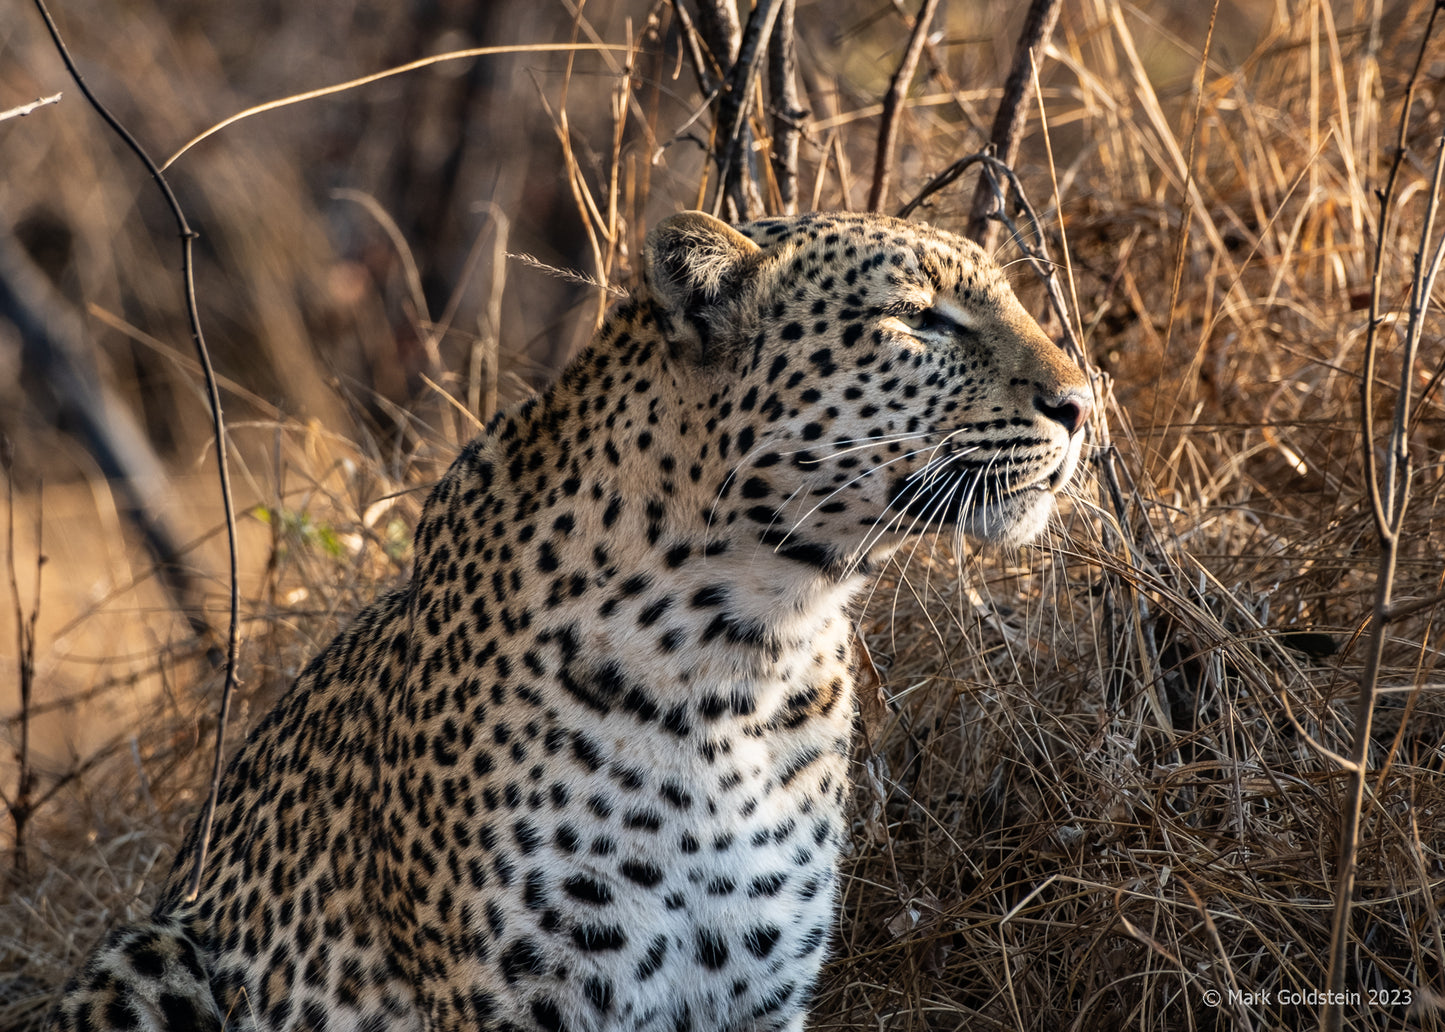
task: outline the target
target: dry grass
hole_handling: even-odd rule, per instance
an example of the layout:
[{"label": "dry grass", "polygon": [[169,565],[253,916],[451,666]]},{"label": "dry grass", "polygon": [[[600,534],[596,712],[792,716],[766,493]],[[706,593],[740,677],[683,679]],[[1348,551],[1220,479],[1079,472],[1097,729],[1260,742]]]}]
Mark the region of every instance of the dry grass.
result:
[{"label": "dry grass", "polygon": [[[1051,229],[1090,358],[1107,375],[1122,506],[1086,482],[1044,546],[1001,557],[923,549],[870,596],[861,623],[884,674],[889,708],[868,713],[858,751],[855,830],[838,938],[814,1008],[814,1028],[1155,1030],[1309,1027],[1317,1008],[1290,999],[1325,987],[1339,836],[1346,806],[1352,708],[1373,599],[1378,546],[1362,473],[1358,391],[1377,201],[1427,4],[1224,5],[1205,63],[1206,9],[1084,0],[1066,7],[1042,73],[1043,99],[1020,157],[1020,174]],[[497,299],[486,219],[465,209],[488,196],[512,219],[509,249],[617,282],[647,220],[697,202],[701,170],[694,81],[639,52],[631,94],[615,90],[627,56],[532,57],[484,81],[433,71],[383,94],[344,94],[231,128],[180,161],[176,173],[211,241],[200,289],[225,372],[257,396],[233,401],[247,498],[274,518],[250,526],[244,725],[379,583],[400,575],[416,493],[380,499],[425,484],[469,425],[421,376],[466,401],[489,306],[500,300],[505,397],[541,380],[589,329],[601,295],[514,264]],[[52,988],[108,921],[144,905],[201,791],[213,683],[172,620],[161,630],[132,594],[78,602],[55,587],[43,595],[38,689],[45,698],[82,695],[46,733],[41,788],[71,776],[30,828],[28,872],[12,869],[0,893],[0,1028],[33,1028]],[[1428,389],[1410,435],[1414,482],[1394,598],[1422,604],[1390,626],[1374,723],[1348,951],[1346,1027],[1364,1030],[1444,1026],[1445,696],[1434,601],[1445,588],[1445,420],[1435,375],[1445,364],[1439,316],[1431,314],[1415,386]],[[497,39],[485,24],[409,27],[376,11],[369,28],[337,33],[324,12],[296,16],[260,55],[231,53],[223,40],[248,38],[244,13],[200,25],[163,3],[126,16],[124,48],[99,12],[69,11],[75,45],[139,129],[173,145],[247,104],[365,73],[448,45],[568,40],[571,21],[531,10]],[[169,252],[134,177],[70,100],[0,127],[13,158],[0,201],[12,218],[59,220],[73,237],[68,290],[162,339],[182,341]],[[887,4],[800,8],[800,54],[810,114],[799,178],[803,206],[858,206],[867,194],[878,102],[908,29]],[[982,138],[1009,49],[986,42],[1022,15],[1004,3],[954,10],[933,54],[950,76],[917,83],[896,151],[894,207]],[[1383,308],[1395,319],[1405,306],[1441,119],[1437,43],[1410,121],[1396,236],[1384,241]],[[188,371],[96,321],[99,342],[185,467],[202,457]],[[0,109],[61,89],[36,31],[11,25],[0,40]],[[72,607],[151,629],[134,663],[95,668],[77,661]],[[22,492],[43,462],[85,467],[57,438],[12,425]],[[592,3],[585,12],[602,41],[643,40],[644,8]],[[363,206],[327,199],[337,184],[374,196],[416,253],[415,277]],[[972,184],[937,195],[921,218],[961,227]],[[1383,442],[1399,356],[1387,345],[1378,374]],[[96,705],[120,692],[145,716],[132,728]],[[465,148],[455,135],[458,105],[473,122]],[[1018,285],[1039,311],[1041,293],[1020,268]],[[436,190],[451,159],[460,185]]]}]

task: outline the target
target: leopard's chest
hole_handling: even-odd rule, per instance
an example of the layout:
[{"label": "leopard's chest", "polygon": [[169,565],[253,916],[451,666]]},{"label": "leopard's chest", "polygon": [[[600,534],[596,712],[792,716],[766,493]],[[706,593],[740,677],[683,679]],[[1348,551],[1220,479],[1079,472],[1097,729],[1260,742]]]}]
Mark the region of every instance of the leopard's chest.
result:
[{"label": "leopard's chest", "polygon": [[471,909],[467,941],[490,941],[492,962],[478,965],[477,978],[503,998],[549,1001],[583,1027],[671,1027],[685,1013],[701,1028],[742,1028],[766,1015],[801,1007],[826,948],[836,893],[835,861],[846,830],[843,823],[847,720],[825,720],[769,735],[745,734],[742,720],[674,741],[662,736],[610,736],[605,717],[555,735],[557,762],[571,777],[538,788],[542,808],[507,816],[492,835],[491,879]]}]

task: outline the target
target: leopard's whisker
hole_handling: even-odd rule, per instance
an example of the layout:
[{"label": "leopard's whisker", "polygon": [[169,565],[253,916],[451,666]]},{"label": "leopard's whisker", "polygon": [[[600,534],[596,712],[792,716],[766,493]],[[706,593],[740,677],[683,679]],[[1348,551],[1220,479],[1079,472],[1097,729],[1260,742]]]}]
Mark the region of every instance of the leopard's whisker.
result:
[{"label": "leopard's whisker", "polygon": [[[918,515],[906,533],[913,537],[913,542],[907,559],[900,563],[895,560],[899,571],[899,583],[895,586],[894,607],[895,612],[898,600],[897,591],[901,589],[901,583],[914,559],[927,534],[913,534],[913,530],[922,519],[925,532],[936,516],[941,529],[944,514],[948,511],[956,494],[962,489],[972,490],[968,470],[947,470],[949,481],[946,487],[932,489],[936,491],[926,511]],[[868,596],[870,601],[876,587],[877,581]]]},{"label": "leopard's whisker", "polygon": [[[860,482],[865,478],[880,472],[888,466],[907,459],[919,452],[912,452],[889,459],[879,466],[871,467],[863,470],[819,500],[813,507],[793,521],[789,529],[775,545],[774,550],[781,548],[811,515],[840,492]],[[802,492],[807,485],[798,485],[777,508],[780,512]]]},{"label": "leopard's whisker", "polygon": [[[925,448],[912,451],[888,460],[881,465],[865,469],[848,481],[840,485],[817,502],[805,513],[797,518],[777,546],[781,547],[805,521],[840,492],[858,483],[863,479],[876,473],[898,461],[910,459],[930,449]],[[801,484],[784,502],[784,506],[795,498],[802,488]],[[910,480],[920,472],[928,468],[929,463],[904,478]],[[945,442],[941,442],[932,449],[936,451]],[[967,454],[968,450],[957,454]]]}]

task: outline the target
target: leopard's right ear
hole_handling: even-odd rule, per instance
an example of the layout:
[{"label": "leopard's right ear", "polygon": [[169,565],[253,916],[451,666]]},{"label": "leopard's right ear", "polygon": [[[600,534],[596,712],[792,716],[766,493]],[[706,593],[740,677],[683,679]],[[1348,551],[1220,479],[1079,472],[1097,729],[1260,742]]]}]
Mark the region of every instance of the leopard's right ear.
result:
[{"label": "leopard's right ear", "polygon": [[641,279],[668,324],[664,328],[673,347],[700,359],[707,355],[713,338],[721,328],[719,318],[737,297],[760,250],[756,244],[730,226],[706,213],[693,210],[669,217],[654,228],[645,239]]}]

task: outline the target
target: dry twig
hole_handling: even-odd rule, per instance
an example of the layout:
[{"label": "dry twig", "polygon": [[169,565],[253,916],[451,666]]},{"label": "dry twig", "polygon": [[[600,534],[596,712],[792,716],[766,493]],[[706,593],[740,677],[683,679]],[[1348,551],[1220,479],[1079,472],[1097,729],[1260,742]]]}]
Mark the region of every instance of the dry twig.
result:
[{"label": "dry twig", "polygon": [[13,830],[14,867],[17,874],[24,876],[28,870],[27,825],[38,804],[35,795],[37,783],[31,750],[36,633],[39,612],[41,581],[44,557],[41,547],[42,524],[37,518],[36,541],[37,560],[31,607],[28,615],[23,604],[18,579],[14,533],[15,509],[13,466],[10,444],[0,440],[0,465],[5,473],[7,502],[6,553],[9,584],[16,628],[17,650],[16,656],[20,707],[18,715],[19,743],[15,751],[16,786],[12,797],[0,790],[0,799],[10,814]]},{"label": "dry twig", "polygon": [[[1014,163],[1026,118],[1029,93],[1032,87],[1036,57],[1052,36],[1061,4],[1060,0],[1031,0],[1015,51],[1013,60],[991,131],[990,142],[998,158],[1008,167]],[[988,218],[990,207],[994,202],[994,193],[987,183],[981,181],[976,188],[966,231],[968,237],[980,243],[986,251],[993,251],[993,225]]]},{"label": "dry twig", "polygon": [[182,251],[181,263],[188,319],[193,343],[202,369],[212,418],[212,433],[229,550],[229,623],[224,682],[217,719],[215,755],[210,790],[202,821],[188,894],[193,897],[200,882],[224,764],[224,735],[235,685],[239,648],[238,540],[229,472],[226,432],[218,385],[203,335],[194,285],[193,243],[195,236],[168,181],[143,147],[92,92],[77,68],[43,0],[34,0],[52,40],[74,82],[93,108],[143,164],[161,191],[175,221]]},{"label": "dry twig", "polygon": [[915,20],[903,58],[891,81],[889,90],[884,100],[875,155],[874,173],[867,204],[868,211],[879,211],[890,185],[891,169],[898,129],[898,120],[908,88],[912,82],[923,47],[938,6],[938,0],[923,0],[919,14]]},{"label": "dry twig", "polygon": [[772,165],[778,192],[778,213],[794,215],[797,211],[797,168],[799,141],[808,111],[801,107],[797,84],[797,62],[794,20],[795,0],[783,0],[782,8],[773,31],[769,59],[769,88],[772,117]]},{"label": "dry twig", "polygon": [[1445,257],[1445,234],[1431,252],[1431,239],[1445,176],[1445,136],[1436,141],[1437,154],[1413,268],[1410,300],[1399,363],[1399,376],[1392,423],[1383,452],[1383,471],[1375,442],[1375,372],[1383,323],[1384,264],[1391,237],[1390,224],[1400,170],[1406,153],[1411,110],[1424,58],[1442,5],[1433,3],[1401,107],[1395,151],[1384,188],[1378,192],[1379,212],[1360,385],[1361,401],[1361,445],[1367,486],[1379,547],[1373,608],[1355,705],[1353,742],[1346,767],[1350,782],[1342,813],[1325,1003],[1321,1006],[1320,1023],[1325,1032],[1338,1032],[1343,1027],[1348,944],[1375,703],[1390,625],[1395,617],[1393,595],[1404,517],[1410,497],[1412,474],[1409,446],[1415,364],[1436,276]]},{"label": "dry twig", "polygon": [[57,103],[61,100],[63,95],[60,91],[52,95],[39,98],[34,101],[0,112],[0,122],[15,118],[27,116],[42,107]]},{"label": "dry twig", "polygon": [[736,60],[726,78],[717,106],[714,153],[719,177],[712,209],[715,216],[724,213],[733,221],[745,221],[763,213],[756,178],[752,168],[751,137],[748,120],[767,45],[785,0],[762,0],[752,12],[742,36]]}]

